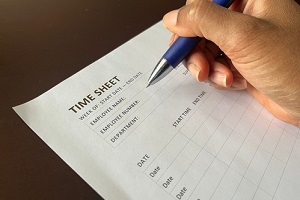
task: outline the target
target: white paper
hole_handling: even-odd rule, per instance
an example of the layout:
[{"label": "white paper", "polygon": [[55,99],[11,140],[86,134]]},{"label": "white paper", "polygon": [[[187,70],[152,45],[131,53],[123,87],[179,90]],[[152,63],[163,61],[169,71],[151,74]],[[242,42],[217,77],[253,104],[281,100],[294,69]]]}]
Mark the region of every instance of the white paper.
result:
[{"label": "white paper", "polygon": [[207,84],[196,82],[182,65],[158,83],[145,89],[147,80],[154,66],[166,49],[170,34],[162,25],[158,23],[104,57],[100,59],[35,99],[14,109],[35,133],[95,190],[106,199],[195,199],[239,199],[295,199],[300,199],[300,151],[299,128],[284,123],[273,117],[254,99],[246,92],[219,91]]}]

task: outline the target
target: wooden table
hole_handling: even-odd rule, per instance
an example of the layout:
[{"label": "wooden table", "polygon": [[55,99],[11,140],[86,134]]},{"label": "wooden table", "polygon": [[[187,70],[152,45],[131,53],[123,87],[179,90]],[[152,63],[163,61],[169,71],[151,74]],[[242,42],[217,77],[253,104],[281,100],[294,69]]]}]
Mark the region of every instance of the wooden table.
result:
[{"label": "wooden table", "polygon": [[121,0],[2,0],[0,4],[0,90],[1,94],[0,103],[0,199],[79,199],[103,199],[49,148],[17,115],[11,108],[28,101],[40,95],[62,81],[111,51],[161,19],[164,13],[184,5],[185,0],[153,0],[149,1],[133,0],[129,1]]},{"label": "wooden table", "polygon": [[111,51],[160,20],[166,12],[184,5],[185,0],[159,0],[143,1],[133,0],[129,1],[119,0],[106,1],[102,0],[1,0],[0,5],[0,86],[1,91],[0,106],[0,199],[90,199],[102,199],[97,193],[66,164],[24,123],[12,109],[12,107],[28,101],[40,95],[62,81]]}]

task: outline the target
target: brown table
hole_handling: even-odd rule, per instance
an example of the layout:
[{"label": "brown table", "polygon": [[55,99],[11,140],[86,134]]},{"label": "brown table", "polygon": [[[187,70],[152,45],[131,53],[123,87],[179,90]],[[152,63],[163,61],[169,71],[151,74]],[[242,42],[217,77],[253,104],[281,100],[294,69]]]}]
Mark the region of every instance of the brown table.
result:
[{"label": "brown table", "polygon": [[128,1],[118,0],[3,0],[0,3],[0,87],[1,91],[0,106],[0,199],[103,199],[49,148],[16,114],[11,107],[21,104],[36,97],[101,57],[160,20],[163,14],[184,4],[184,0],[156,0],[146,1],[134,0]]},{"label": "brown table", "polygon": [[21,104],[36,97],[122,44],[161,19],[163,14],[184,4],[186,0],[152,0],[148,1],[134,0],[129,1],[121,0],[2,0],[0,4],[0,89],[1,94],[0,103],[0,199],[103,199],[51,150],[14,112],[11,107]]}]

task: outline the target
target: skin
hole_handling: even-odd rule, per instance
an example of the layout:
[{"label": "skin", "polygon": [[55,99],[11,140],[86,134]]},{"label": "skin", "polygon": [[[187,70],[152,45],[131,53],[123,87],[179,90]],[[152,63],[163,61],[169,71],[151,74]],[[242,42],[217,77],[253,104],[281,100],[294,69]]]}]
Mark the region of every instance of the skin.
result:
[{"label": "skin", "polygon": [[215,4],[208,0],[188,0],[185,6],[177,10],[172,11],[166,14],[163,19],[164,26],[174,33],[170,41],[170,45],[179,36],[190,37],[195,36],[204,37],[198,45],[187,58],[187,67],[196,80],[209,82],[215,87],[219,89],[240,90],[246,89],[252,95],[276,117],[286,122],[300,127],[300,6],[296,1],[290,0],[236,0],[229,9],[224,8]]}]

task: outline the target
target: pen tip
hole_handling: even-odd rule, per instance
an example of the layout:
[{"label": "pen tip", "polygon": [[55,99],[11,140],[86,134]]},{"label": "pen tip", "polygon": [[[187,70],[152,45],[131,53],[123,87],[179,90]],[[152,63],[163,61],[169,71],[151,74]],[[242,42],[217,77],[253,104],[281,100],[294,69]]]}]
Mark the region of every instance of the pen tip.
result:
[{"label": "pen tip", "polygon": [[147,89],[150,85],[150,84],[149,82],[146,87]]}]

